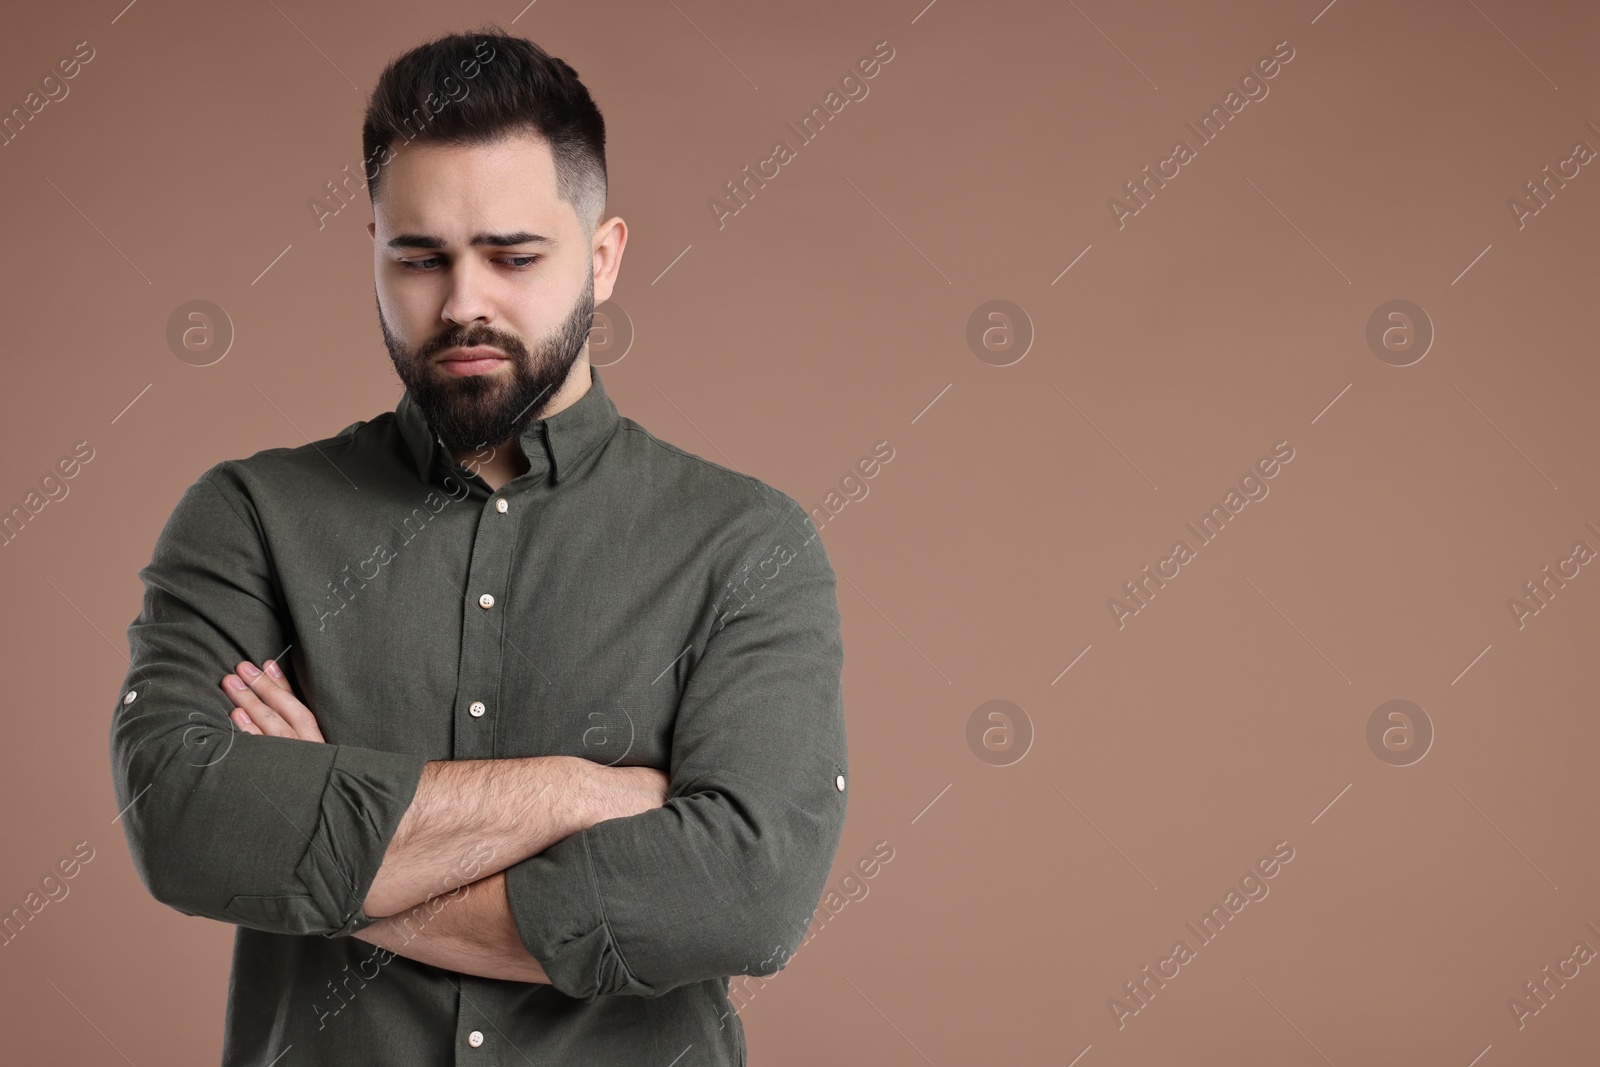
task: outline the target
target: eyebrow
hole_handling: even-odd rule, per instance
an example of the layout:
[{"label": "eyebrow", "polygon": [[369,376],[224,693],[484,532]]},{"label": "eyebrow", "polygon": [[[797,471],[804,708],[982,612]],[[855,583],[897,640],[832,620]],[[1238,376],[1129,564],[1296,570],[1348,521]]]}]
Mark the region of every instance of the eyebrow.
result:
[{"label": "eyebrow", "polygon": [[[468,242],[471,247],[507,247],[534,244],[555,245],[553,238],[525,231],[504,233],[477,233]],[[434,250],[444,250],[447,244],[440,238],[424,234],[400,234],[386,242],[391,249],[412,248]]]}]

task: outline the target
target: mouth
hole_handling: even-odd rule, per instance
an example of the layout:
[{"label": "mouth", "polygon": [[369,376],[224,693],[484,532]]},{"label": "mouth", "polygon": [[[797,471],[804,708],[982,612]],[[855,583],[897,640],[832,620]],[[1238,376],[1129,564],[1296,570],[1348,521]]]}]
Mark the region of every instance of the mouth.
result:
[{"label": "mouth", "polygon": [[509,362],[508,358],[495,349],[487,346],[475,346],[466,348],[458,347],[449,349],[437,360],[446,372],[458,376],[466,376],[487,373],[503,363]]}]

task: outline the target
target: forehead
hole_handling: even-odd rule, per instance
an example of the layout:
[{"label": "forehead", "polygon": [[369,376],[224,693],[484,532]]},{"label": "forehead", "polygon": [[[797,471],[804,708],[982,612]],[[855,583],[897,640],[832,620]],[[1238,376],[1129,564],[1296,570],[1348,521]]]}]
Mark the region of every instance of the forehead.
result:
[{"label": "forehead", "polygon": [[486,229],[529,229],[547,233],[576,221],[573,209],[558,196],[554,159],[547,141],[533,134],[516,134],[482,145],[448,145],[400,142],[385,169],[374,217],[379,230],[431,232],[442,236]]}]

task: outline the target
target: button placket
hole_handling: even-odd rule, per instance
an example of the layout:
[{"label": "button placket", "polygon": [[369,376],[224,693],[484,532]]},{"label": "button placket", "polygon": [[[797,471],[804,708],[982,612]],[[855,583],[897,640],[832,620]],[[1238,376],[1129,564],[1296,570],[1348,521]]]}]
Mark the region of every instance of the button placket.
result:
[{"label": "button placket", "polygon": [[502,683],[504,631],[509,621],[510,564],[514,557],[519,516],[512,516],[505,492],[490,492],[477,498],[481,505],[463,584],[467,602],[462,624],[457,685],[457,707],[463,711],[455,731],[454,759],[493,758],[499,731],[489,709],[499,707]]},{"label": "button placket", "polygon": [[[464,574],[460,578],[462,625],[460,634],[453,755],[458,759],[495,758],[502,728],[497,716],[504,705],[504,650],[507,629],[514,629],[511,575],[522,511],[512,515],[503,495],[474,487],[480,509]],[[500,981],[461,974],[454,1035],[455,1063],[500,1064],[505,1042],[491,1039],[496,1030],[490,1023],[502,1009],[505,992]]]}]

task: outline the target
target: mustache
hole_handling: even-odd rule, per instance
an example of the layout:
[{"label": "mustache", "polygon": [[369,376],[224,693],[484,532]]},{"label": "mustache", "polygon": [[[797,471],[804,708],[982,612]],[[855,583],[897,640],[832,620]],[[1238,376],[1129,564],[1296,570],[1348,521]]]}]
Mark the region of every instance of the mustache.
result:
[{"label": "mustache", "polygon": [[484,346],[496,348],[518,362],[525,362],[527,358],[527,347],[516,337],[501,333],[485,326],[454,328],[432,338],[418,349],[416,356],[421,361],[430,361],[441,352],[458,347],[467,348]]}]

